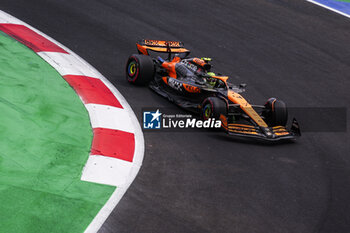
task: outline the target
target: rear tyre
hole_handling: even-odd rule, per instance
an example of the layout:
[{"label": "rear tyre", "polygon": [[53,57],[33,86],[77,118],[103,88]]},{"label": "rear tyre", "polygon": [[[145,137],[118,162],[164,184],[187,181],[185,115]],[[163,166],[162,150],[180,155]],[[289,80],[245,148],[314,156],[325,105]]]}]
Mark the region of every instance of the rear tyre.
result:
[{"label": "rear tyre", "polygon": [[269,98],[265,105],[265,110],[263,114],[268,125],[272,127],[273,126],[286,126],[288,118],[288,111],[285,103],[282,101],[275,98]]},{"label": "rear tyre", "polygon": [[148,85],[150,81],[152,81],[155,72],[154,69],[154,65],[153,61],[151,57],[145,55],[133,54],[128,59],[126,65],[126,78],[128,82],[138,85]]},{"label": "rear tyre", "polygon": [[222,113],[225,117],[227,113],[227,104],[224,100],[217,97],[208,97],[202,102],[201,109],[201,116],[203,120],[206,120],[210,118],[215,118],[213,119],[219,120],[220,118],[220,116]]}]

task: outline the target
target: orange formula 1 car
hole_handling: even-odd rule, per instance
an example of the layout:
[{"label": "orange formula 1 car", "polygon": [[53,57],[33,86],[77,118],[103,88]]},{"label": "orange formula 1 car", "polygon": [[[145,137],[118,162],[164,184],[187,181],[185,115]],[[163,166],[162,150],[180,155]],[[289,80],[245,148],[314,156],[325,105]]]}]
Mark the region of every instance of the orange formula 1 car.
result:
[{"label": "orange formula 1 car", "polygon": [[[188,58],[190,51],[185,49],[182,42],[173,41],[143,40],[135,45],[137,45],[138,54],[133,54],[128,58],[126,66],[126,77],[128,82],[138,85],[147,85],[157,93],[182,107],[197,113],[205,120],[211,118],[220,119],[222,123],[222,127],[228,134],[242,136],[258,138],[273,141],[284,139],[294,139],[301,134],[297,121],[293,119],[291,130],[286,129],[288,115],[285,103],[275,98],[271,98],[262,106],[249,104],[240,94],[244,91],[245,84],[238,85],[234,85],[228,82],[228,76],[218,75],[211,71],[210,58]],[[167,55],[167,58],[152,56],[149,53],[162,53]]]}]

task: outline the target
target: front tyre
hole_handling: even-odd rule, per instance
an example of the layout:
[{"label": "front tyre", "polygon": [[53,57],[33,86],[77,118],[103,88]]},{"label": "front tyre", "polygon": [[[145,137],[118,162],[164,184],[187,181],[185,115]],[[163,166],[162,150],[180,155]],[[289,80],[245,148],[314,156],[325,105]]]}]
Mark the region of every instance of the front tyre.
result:
[{"label": "front tyre", "polygon": [[126,78],[128,82],[138,85],[148,85],[150,81],[152,81],[154,77],[155,70],[153,61],[151,57],[144,55],[136,54],[132,54],[128,59],[126,65]]},{"label": "front tyre", "polygon": [[288,110],[285,103],[282,101],[275,98],[269,98],[265,105],[265,110],[263,114],[268,125],[272,127],[275,126],[286,126],[288,118]]},{"label": "front tyre", "polygon": [[220,116],[222,113],[225,117],[227,113],[227,103],[223,99],[216,97],[208,97],[202,102],[201,109],[201,115],[202,119],[206,120],[210,118],[215,118],[213,119],[219,120],[220,118]]}]

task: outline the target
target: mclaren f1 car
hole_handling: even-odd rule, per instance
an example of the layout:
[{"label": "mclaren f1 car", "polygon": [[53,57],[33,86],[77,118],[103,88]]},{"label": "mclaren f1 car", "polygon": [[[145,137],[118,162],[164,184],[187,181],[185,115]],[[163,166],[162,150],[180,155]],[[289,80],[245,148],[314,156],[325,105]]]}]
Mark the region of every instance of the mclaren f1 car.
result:
[{"label": "mclaren f1 car", "polygon": [[[127,61],[126,68],[126,78],[128,82],[138,85],[147,85],[157,93],[173,102],[181,107],[197,113],[205,120],[212,118],[221,120],[223,129],[230,135],[234,135],[258,138],[273,141],[284,139],[294,139],[300,135],[300,130],[297,121],[293,119],[291,128],[288,130],[286,127],[288,116],[287,108],[284,102],[275,98],[271,98],[263,105],[251,105],[246,101],[241,94],[245,89],[245,84],[235,85],[230,83],[227,76],[215,73],[211,69],[211,58],[203,58],[189,57],[190,51],[185,48],[182,42],[174,41],[142,40],[136,44],[138,53],[130,56]],[[159,56],[162,52],[165,57]]]}]

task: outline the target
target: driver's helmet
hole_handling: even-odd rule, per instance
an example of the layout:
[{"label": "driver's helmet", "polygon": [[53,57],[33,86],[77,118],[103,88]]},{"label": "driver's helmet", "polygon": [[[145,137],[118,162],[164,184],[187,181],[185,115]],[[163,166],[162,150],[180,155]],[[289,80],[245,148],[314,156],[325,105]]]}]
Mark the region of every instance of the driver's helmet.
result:
[{"label": "driver's helmet", "polygon": [[208,72],[206,78],[207,83],[212,86],[216,86],[215,85],[217,81],[217,79],[212,76],[215,76],[215,73],[211,72]]}]

